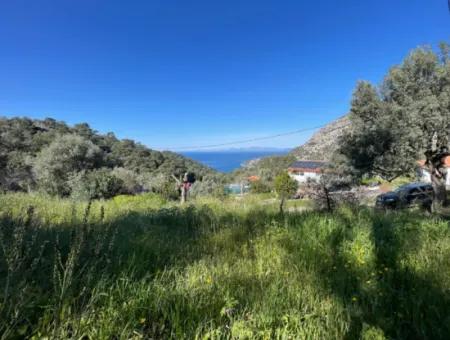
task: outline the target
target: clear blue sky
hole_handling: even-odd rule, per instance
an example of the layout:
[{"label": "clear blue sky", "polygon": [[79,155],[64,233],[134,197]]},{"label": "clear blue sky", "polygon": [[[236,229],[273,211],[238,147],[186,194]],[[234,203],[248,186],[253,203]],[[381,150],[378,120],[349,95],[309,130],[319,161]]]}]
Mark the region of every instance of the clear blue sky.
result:
[{"label": "clear blue sky", "polygon": [[[0,115],[9,116],[51,117],[73,123],[86,122],[101,132],[113,131],[118,136],[136,139],[151,147],[169,147],[218,143],[267,135],[323,124],[346,113],[355,83],[359,78],[379,82],[388,68],[401,60],[414,47],[425,44],[437,45],[442,40],[450,41],[450,16],[446,0],[384,0],[244,1],[195,1],[31,0],[11,0],[0,3]],[[250,144],[265,146],[295,146],[302,143],[309,134],[303,134]]]}]

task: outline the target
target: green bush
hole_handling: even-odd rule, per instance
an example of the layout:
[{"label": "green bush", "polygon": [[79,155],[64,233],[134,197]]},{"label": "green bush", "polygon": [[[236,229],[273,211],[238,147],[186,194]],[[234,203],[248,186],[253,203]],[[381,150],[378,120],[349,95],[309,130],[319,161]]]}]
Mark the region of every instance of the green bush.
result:
[{"label": "green bush", "polygon": [[123,194],[134,194],[139,193],[143,191],[143,186],[140,182],[139,177],[136,173],[130,170],[123,168],[114,168],[112,171],[112,175],[113,175],[122,181],[122,185],[121,192]]},{"label": "green bush", "polygon": [[256,194],[267,193],[271,192],[271,188],[269,184],[268,183],[261,180],[259,180],[252,182],[250,185],[250,192]]},{"label": "green bush", "polygon": [[156,192],[160,194],[164,199],[169,200],[173,200],[171,201],[178,200],[180,197],[180,192],[178,188],[177,189],[177,184],[173,181],[175,180],[168,179],[164,182],[163,182],[161,186]]},{"label": "green bush", "polygon": [[109,199],[124,191],[124,182],[113,174],[109,169],[100,169],[89,172],[81,172],[73,176],[70,181],[71,193],[72,198],[81,200],[100,199]]},{"label": "green bush", "polygon": [[222,180],[218,178],[214,177],[207,177],[200,181],[196,181],[192,186],[189,191],[189,195],[193,198],[204,196],[209,196],[213,197],[222,198],[226,196],[224,185]]}]

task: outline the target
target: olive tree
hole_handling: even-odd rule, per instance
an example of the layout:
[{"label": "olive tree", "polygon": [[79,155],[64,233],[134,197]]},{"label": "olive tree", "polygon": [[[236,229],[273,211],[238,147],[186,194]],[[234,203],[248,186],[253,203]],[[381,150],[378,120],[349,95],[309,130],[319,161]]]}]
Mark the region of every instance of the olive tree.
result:
[{"label": "olive tree", "polygon": [[275,190],[278,195],[280,199],[280,204],[279,208],[281,213],[283,213],[284,204],[286,199],[287,199],[295,194],[298,188],[298,183],[292,178],[291,178],[287,172],[283,172],[276,176],[274,182]]},{"label": "olive tree", "polygon": [[439,206],[446,203],[445,185],[447,174],[445,170],[444,158],[449,155],[448,151],[450,128],[450,64],[447,47],[443,44],[440,55],[429,48],[417,48],[399,65],[391,68],[380,87],[376,87],[366,82],[359,82],[353,96],[350,117],[353,126],[341,142],[341,152],[346,158],[350,167],[356,175],[361,176],[365,174],[378,175],[388,180],[407,174],[412,174],[416,168],[418,159],[423,159],[430,172],[435,194],[435,205]]},{"label": "olive tree", "polygon": [[83,170],[90,170],[96,168],[101,162],[101,152],[100,148],[82,137],[77,135],[68,134],[57,138],[47,147],[42,150],[36,157],[34,161],[33,168],[39,187],[50,194],[63,196],[69,195],[71,190],[68,181],[75,174]]}]

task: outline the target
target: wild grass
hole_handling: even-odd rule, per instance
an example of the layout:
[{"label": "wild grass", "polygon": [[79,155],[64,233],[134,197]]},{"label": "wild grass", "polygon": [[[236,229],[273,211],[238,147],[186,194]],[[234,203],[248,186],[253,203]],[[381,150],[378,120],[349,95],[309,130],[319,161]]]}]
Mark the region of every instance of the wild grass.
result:
[{"label": "wild grass", "polygon": [[438,217],[423,216],[419,212],[379,213],[363,208],[342,208],[333,213],[294,210],[280,216],[276,204],[260,204],[259,199],[251,196],[236,200],[221,200],[204,199],[182,207],[151,195],[133,197],[123,196],[105,202],[79,203],[40,196],[8,194],[0,197],[0,302],[0,333],[2,339],[26,338],[127,339],[151,338],[156,339],[322,339],[447,338],[450,333],[450,236],[448,222]]}]

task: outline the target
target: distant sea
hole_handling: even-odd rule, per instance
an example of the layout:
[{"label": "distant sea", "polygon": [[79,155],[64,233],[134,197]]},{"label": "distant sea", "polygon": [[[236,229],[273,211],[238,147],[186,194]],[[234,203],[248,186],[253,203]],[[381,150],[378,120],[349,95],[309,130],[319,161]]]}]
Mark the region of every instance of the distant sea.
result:
[{"label": "distant sea", "polygon": [[199,162],[221,172],[230,172],[242,166],[247,161],[263,157],[275,155],[283,155],[288,153],[289,149],[282,149],[278,150],[240,150],[210,151],[196,151],[182,152],[183,155]]}]

